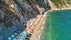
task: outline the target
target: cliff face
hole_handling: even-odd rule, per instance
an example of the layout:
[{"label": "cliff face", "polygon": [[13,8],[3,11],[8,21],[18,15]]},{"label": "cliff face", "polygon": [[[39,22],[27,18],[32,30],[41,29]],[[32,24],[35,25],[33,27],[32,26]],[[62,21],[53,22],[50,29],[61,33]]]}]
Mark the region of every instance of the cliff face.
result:
[{"label": "cliff face", "polygon": [[[15,23],[18,24],[23,22],[27,23],[26,22],[32,18],[35,18],[36,16],[37,15],[41,13],[41,15],[44,11],[50,9],[46,7],[51,7],[46,5],[48,4],[43,0],[0,0],[0,27],[4,27],[5,28],[13,26]],[[41,9],[43,10],[40,10]]]},{"label": "cliff face", "polygon": [[37,17],[38,13],[39,14],[45,13],[43,12],[49,9],[48,7],[51,7],[46,5],[48,4],[45,2],[43,1],[45,0],[0,0],[0,40],[7,40],[8,38],[9,37],[13,35],[14,33],[18,33],[19,35],[24,29],[25,31],[26,25],[25,24],[31,19]]},{"label": "cliff face", "polygon": [[[50,9],[50,6],[51,6],[51,8],[56,9],[57,7],[60,7],[60,8],[65,8],[70,6],[67,5],[71,4],[70,2],[71,2],[70,0],[69,1],[64,1],[62,0],[62,1],[59,1],[59,2],[57,0],[55,1],[55,0],[0,0],[0,25],[1,25],[1,27],[6,27],[7,28],[9,26],[9,27],[13,25],[16,23],[16,20],[18,23],[25,22],[26,23],[28,20],[30,20],[31,18],[35,18],[36,17],[36,15],[44,13],[46,11]],[[58,3],[57,3],[58,2]],[[58,5],[57,4],[58,4]]]}]

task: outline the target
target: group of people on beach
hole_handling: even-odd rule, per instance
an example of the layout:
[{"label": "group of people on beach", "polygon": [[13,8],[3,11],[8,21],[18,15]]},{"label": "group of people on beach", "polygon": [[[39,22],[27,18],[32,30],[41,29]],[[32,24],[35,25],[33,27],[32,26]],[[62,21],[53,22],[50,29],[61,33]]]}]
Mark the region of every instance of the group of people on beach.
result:
[{"label": "group of people on beach", "polygon": [[27,32],[28,33],[26,40],[29,40],[30,38],[27,37],[32,37],[31,36],[33,32],[34,27],[33,24],[35,19],[30,20],[28,23],[27,21],[25,32]]},{"label": "group of people on beach", "polygon": [[[26,25],[26,28],[23,33],[26,33],[27,34],[28,32],[27,38],[26,36],[25,40],[30,40],[30,38],[32,34],[37,23],[40,18],[37,18],[41,16],[39,15],[37,15],[37,17],[29,20]],[[25,35],[26,34],[24,34],[24,35]]]},{"label": "group of people on beach", "polygon": [[36,16],[38,17],[31,19],[28,23],[27,21],[26,27],[26,31],[30,34],[34,33],[33,32],[34,27],[36,24],[39,18],[38,19],[39,15]]}]

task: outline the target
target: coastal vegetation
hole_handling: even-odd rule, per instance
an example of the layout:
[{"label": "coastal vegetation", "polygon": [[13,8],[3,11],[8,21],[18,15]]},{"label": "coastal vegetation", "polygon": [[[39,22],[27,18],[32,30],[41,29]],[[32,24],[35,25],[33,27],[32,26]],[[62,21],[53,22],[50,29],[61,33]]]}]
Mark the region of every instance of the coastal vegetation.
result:
[{"label": "coastal vegetation", "polygon": [[52,3],[58,8],[65,7],[63,6],[69,7],[71,4],[71,0],[51,0]]}]

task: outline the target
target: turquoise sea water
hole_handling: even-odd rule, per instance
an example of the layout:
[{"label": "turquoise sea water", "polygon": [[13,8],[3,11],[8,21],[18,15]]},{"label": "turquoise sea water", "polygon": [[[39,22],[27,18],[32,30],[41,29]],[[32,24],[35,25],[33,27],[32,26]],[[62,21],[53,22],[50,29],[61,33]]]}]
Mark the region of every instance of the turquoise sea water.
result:
[{"label": "turquoise sea water", "polygon": [[54,11],[56,10],[52,11],[51,11],[47,13],[46,25],[44,29],[44,32],[42,33],[43,35],[42,39],[43,38],[42,40],[71,40],[71,10],[62,10]]}]

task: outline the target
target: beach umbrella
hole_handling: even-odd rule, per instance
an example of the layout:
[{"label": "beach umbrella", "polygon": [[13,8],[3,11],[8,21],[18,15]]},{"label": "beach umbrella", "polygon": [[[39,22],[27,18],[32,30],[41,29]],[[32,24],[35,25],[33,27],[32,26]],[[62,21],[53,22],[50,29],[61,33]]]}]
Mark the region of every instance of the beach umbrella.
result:
[{"label": "beach umbrella", "polygon": [[17,38],[12,39],[15,40],[17,40]]},{"label": "beach umbrella", "polygon": [[14,36],[16,35],[11,35],[12,38],[16,37]]},{"label": "beach umbrella", "polygon": [[27,38],[28,32],[23,32],[22,37],[21,35],[21,40],[25,39],[23,40],[25,40],[26,36]]},{"label": "beach umbrella", "polygon": [[12,38],[10,37],[8,37],[8,40],[12,40]]}]

